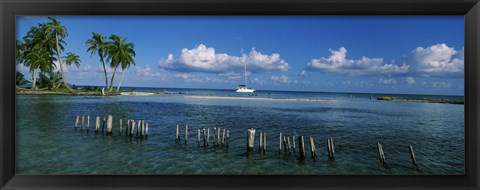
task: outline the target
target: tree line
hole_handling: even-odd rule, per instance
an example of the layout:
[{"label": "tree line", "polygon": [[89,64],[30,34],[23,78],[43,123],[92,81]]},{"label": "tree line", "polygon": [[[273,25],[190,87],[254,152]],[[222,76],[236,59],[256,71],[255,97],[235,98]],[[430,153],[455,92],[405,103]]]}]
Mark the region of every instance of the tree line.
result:
[{"label": "tree line", "polygon": [[[16,87],[31,82],[31,90],[44,89],[54,90],[57,89],[67,89],[71,94],[76,91],[67,83],[64,68],[74,65],[78,68],[81,63],[80,57],[76,53],[69,52],[62,56],[64,52],[66,44],[65,39],[68,35],[67,29],[57,18],[48,17],[48,23],[40,23],[36,26],[31,27],[25,36],[21,39],[16,39],[16,61],[17,67],[20,63],[29,68],[29,71],[32,75],[30,81],[26,80],[23,74],[17,70],[16,75]],[[112,93],[117,68],[121,65],[122,74],[116,90],[117,94],[119,92],[123,79],[125,71],[129,68],[131,64],[135,65],[134,58],[136,54],[134,50],[134,43],[126,41],[128,38],[113,34],[108,38],[99,33],[92,32],[92,37],[85,42],[87,49],[91,56],[97,55],[103,67],[105,78],[105,92]],[[113,69],[113,72],[109,84],[106,64]],[[57,62],[59,67],[57,72],[55,62]]]}]

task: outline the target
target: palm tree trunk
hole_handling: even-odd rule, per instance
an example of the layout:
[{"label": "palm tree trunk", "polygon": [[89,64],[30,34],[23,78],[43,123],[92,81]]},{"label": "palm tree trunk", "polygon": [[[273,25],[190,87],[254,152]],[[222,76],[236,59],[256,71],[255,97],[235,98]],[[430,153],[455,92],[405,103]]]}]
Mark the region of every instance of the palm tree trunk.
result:
[{"label": "palm tree trunk", "polygon": [[118,63],[117,66],[116,66],[112,75],[110,86],[108,89],[109,89],[108,92],[112,92],[113,88],[115,74],[118,67]]},{"label": "palm tree trunk", "polygon": [[104,71],[105,78],[106,84],[105,88],[108,89],[108,81],[106,69],[105,64],[105,62],[102,55],[100,58],[102,62]]},{"label": "palm tree trunk", "polygon": [[120,89],[120,85],[121,86],[124,75],[126,69],[122,69],[122,74],[117,88],[116,92],[118,93]]},{"label": "palm tree trunk", "polygon": [[72,92],[73,94],[73,91],[68,85],[65,79],[65,75],[64,75],[62,63],[60,50],[59,47],[58,37],[58,33],[57,32],[55,36],[56,40],[56,43],[57,55],[59,63],[61,75],[62,77],[62,81],[65,85],[71,94]]},{"label": "palm tree trunk", "polygon": [[33,80],[31,89],[34,90],[36,89],[36,79],[35,75],[36,73],[36,69],[34,69],[33,71],[32,78],[32,82]]}]

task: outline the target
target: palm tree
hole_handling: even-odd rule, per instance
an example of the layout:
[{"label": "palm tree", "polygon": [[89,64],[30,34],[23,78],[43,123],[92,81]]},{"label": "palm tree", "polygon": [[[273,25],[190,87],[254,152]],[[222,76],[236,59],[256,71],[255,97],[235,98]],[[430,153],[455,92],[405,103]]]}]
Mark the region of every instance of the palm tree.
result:
[{"label": "palm tree", "polygon": [[71,66],[72,62],[73,63],[77,66],[77,69],[80,65],[81,61],[79,56],[74,53],[70,52],[68,52],[66,56],[62,57],[64,58],[64,62],[66,66]]},{"label": "palm tree", "polygon": [[43,26],[45,37],[47,38],[54,37],[56,45],[56,53],[58,60],[60,68],[60,72],[62,76],[62,80],[67,89],[73,94],[73,90],[70,88],[65,80],[65,75],[63,71],[63,65],[61,57],[61,50],[59,41],[63,40],[68,34],[67,31],[66,27],[61,24],[59,20],[51,17],[47,18],[51,21],[46,24]]},{"label": "palm tree", "polygon": [[134,44],[130,42],[128,44],[126,41],[127,38],[123,38],[117,35],[113,35],[108,38],[112,41],[106,45],[107,59],[109,62],[110,60],[110,66],[115,69],[114,70],[111,81],[109,89],[110,93],[113,89],[113,85],[115,74],[117,69],[120,64],[122,65],[122,77],[120,80],[117,90],[118,93],[118,91],[122,82],[125,69],[131,64],[135,64],[133,58],[136,54],[134,50],[133,51],[134,45]]},{"label": "palm tree", "polygon": [[35,74],[36,76],[36,70],[52,71],[55,66],[53,62],[54,60],[50,55],[50,53],[46,50],[42,48],[38,48],[26,55],[25,60],[26,66],[28,66],[30,70],[31,73],[32,71],[32,85],[31,89],[36,91],[36,79]]},{"label": "palm tree", "polygon": [[93,33],[93,34],[92,38],[87,40],[86,43],[86,44],[88,47],[87,52],[90,52],[92,57],[96,52],[100,58],[100,60],[102,63],[104,71],[106,85],[105,88],[108,88],[108,81],[105,63],[104,56],[105,58],[105,51],[107,42],[106,41],[106,37],[102,35],[99,33]]}]

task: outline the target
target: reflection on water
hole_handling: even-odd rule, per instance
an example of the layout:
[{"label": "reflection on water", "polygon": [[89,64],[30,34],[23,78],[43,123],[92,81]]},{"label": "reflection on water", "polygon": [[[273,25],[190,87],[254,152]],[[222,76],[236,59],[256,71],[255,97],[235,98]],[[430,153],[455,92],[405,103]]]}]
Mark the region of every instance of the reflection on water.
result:
[{"label": "reflection on water", "polygon": [[[269,95],[280,98],[310,98],[315,97],[323,101],[303,101],[279,99],[271,100],[220,99],[214,98],[192,98],[194,92],[186,92],[181,94],[165,95],[100,97],[58,96],[17,96],[17,123],[16,166],[18,174],[464,174],[464,105],[405,102],[391,102],[369,99],[369,95],[355,94],[354,99],[347,95],[317,94],[269,92],[260,93],[257,97],[265,98]],[[278,136],[280,132],[289,136],[297,136],[313,137],[316,142],[317,159],[313,160],[309,157],[309,145],[305,146],[307,150],[307,160],[300,162],[297,154],[278,154]],[[211,136],[215,127],[230,129],[230,148],[197,147],[197,128],[211,128]],[[119,117],[138,120],[143,119],[149,123],[149,140],[137,140],[118,135],[118,121]],[[94,133],[95,117],[110,114],[114,116],[114,136],[105,136]],[[257,128],[257,135],[255,151],[252,155],[246,155],[246,129],[252,127]],[[189,141],[186,146],[183,142],[183,126],[181,145],[175,145],[175,124],[189,125]],[[76,115],[91,115],[90,129],[74,129]],[[265,154],[258,153],[258,131],[267,131],[267,150]],[[335,145],[335,160],[328,160],[326,138],[333,138]],[[376,150],[376,142],[382,143],[387,165],[380,164]],[[408,149],[409,144],[414,146],[418,167],[412,166]],[[203,95],[229,96],[231,92],[204,91]]]}]

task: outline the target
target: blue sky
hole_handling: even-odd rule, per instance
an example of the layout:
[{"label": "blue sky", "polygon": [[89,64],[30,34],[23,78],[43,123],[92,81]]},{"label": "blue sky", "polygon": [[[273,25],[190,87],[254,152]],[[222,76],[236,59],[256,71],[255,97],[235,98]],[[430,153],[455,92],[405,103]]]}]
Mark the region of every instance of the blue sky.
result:
[{"label": "blue sky", "polygon": [[[91,37],[93,32],[98,32],[106,36],[116,34],[127,37],[127,41],[135,43],[136,64],[126,71],[122,86],[235,89],[237,85],[243,83],[243,66],[247,64],[249,83],[257,90],[283,90],[337,92],[396,93],[464,95],[464,64],[463,60],[464,36],[464,16],[61,16],[57,18],[68,28],[66,52],[73,52],[79,55],[82,62],[80,68],[69,68],[66,72],[66,78],[69,83],[80,85],[105,85],[103,71],[98,56],[91,57],[86,51],[85,41]],[[17,21],[17,39],[22,38],[30,28],[41,22],[47,22],[46,17],[30,16],[26,17],[18,16]],[[22,72],[28,73],[27,69],[19,67]],[[109,69],[109,78],[114,70]]]}]

